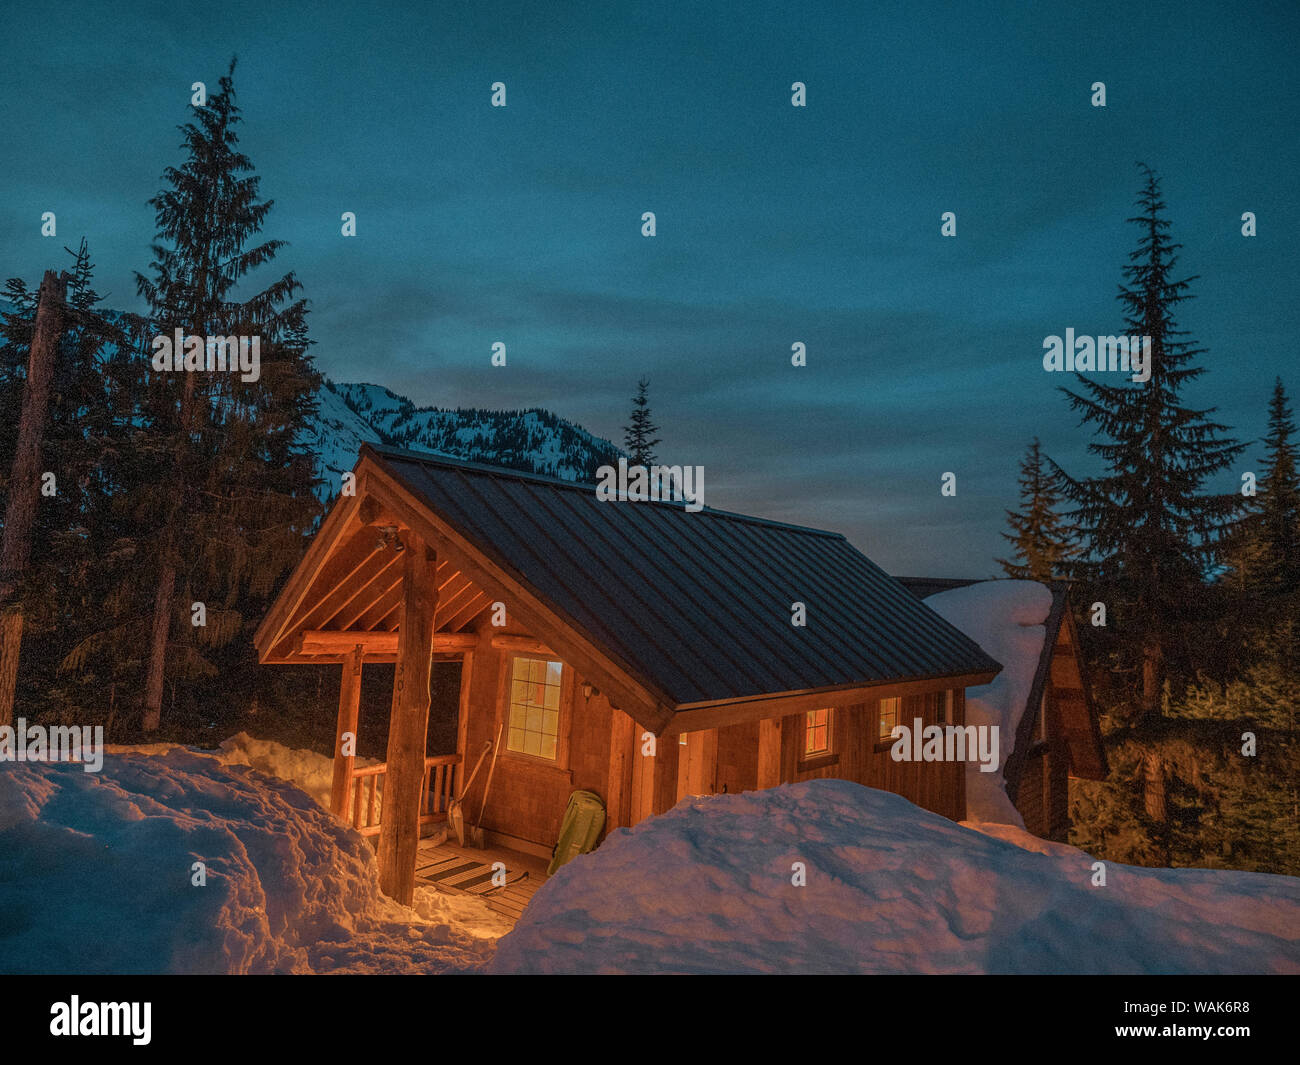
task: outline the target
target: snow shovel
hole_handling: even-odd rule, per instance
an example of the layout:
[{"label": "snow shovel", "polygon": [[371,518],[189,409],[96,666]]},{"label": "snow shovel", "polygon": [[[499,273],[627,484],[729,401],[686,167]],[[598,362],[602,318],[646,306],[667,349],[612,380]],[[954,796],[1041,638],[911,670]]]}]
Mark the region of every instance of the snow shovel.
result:
[{"label": "snow shovel", "polygon": [[470,846],[480,849],[484,847],[484,836],[481,827],[482,818],[484,813],[500,749],[501,737],[504,726],[504,722],[499,728],[496,743],[488,776],[485,785],[483,800],[478,818],[469,835]]},{"label": "snow shovel", "polygon": [[453,799],[448,808],[447,815],[448,822],[455,834],[459,845],[463,847],[465,843],[464,821],[462,810],[462,802],[473,782],[479,770],[488,751],[492,746],[492,741],[485,741],[483,749],[468,780],[463,784],[459,798]]}]

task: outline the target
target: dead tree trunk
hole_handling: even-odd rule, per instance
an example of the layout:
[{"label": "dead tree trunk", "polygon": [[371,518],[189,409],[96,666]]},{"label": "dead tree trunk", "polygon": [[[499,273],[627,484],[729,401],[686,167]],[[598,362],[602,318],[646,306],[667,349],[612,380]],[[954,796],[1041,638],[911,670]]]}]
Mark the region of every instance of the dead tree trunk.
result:
[{"label": "dead tree trunk", "polygon": [[47,270],[40,286],[26,381],[24,388],[15,456],[13,461],[0,556],[0,725],[12,724],[24,616],[18,587],[30,560],[32,536],[40,490],[41,453],[58,341],[61,333],[63,304],[66,299],[66,277]]},{"label": "dead tree trunk", "polygon": [[[181,515],[184,486],[183,479],[173,484],[173,494],[161,541],[161,561],[156,588],[150,640],[150,651],[141,724],[145,732],[159,729],[165,674],[165,667],[172,617],[172,609],[177,572],[175,551],[177,542],[176,527]],[[182,455],[188,455],[194,397],[194,374],[186,373],[179,420]]]},{"label": "dead tree trunk", "polygon": [[151,651],[145,689],[145,699],[141,727],[147,732],[159,729],[165,674],[165,663],[169,634],[176,573],[174,564],[167,557],[162,564],[156,589],[150,641]]}]

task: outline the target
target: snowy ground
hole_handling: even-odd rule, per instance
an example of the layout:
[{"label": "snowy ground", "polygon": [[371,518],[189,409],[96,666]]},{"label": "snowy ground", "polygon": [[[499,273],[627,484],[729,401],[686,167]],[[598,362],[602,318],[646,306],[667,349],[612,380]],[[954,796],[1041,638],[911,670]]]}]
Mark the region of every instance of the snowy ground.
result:
[{"label": "snowy ground", "polygon": [[[516,929],[500,941],[489,972],[597,973],[1300,973],[1300,878],[1203,870],[1155,870],[1108,864],[1106,887],[1092,887],[1093,858],[1074,848],[1039,840],[1009,825],[979,833],[916,807],[901,797],[838,780],[818,780],[764,791],[684,800],[666,814],[610,835],[596,852],[571,861],[537,892]],[[806,887],[792,884],[794,863],[805,865]]]},{"label": "snowy ground", "polygon": [[[0,768],[0,973],[490,972],[1300,973],[1300,879],[1247,873],[1106,866],[1106,886],[1093,886],[1093,858],[1072,847],[1039,840],[1010,824],[957,825],[892,794],[826,779],[759,792],[691,799],[633,829],[614,831],[595,853],[571,861],[536,894],[514,932],[479,900],[421,890],[411,910],[381,896],[373,850],[319,805],[328,797],[330,759],[240,735],[207,754],[180,747],[110,748],[101,773],[84,773],[79,765],[5,764]],[[206,863],[206,885],[193,884],[195,861]],[[795,862],[804,866],[805,886],[794,886]]]},{"label": "snowy ground", "polygon": [[[299,787],[248,769],[247,761],[298,774],[314,795],[328,797],[328,758],[236,736],[217,757],[161,744],[143,752],[110,748],[101,773],[84,773],[79,765],[7,764],[0,771],[0,973],[172,973],[449,972],[479,969],[508,926],[478,899],[451,897],[426,889],[418,890],[415,909],[402,907],[380,895],[376,859],[364,838],[342,825]],[[193,884],[195,861],[206,864],[206,885]]]}]

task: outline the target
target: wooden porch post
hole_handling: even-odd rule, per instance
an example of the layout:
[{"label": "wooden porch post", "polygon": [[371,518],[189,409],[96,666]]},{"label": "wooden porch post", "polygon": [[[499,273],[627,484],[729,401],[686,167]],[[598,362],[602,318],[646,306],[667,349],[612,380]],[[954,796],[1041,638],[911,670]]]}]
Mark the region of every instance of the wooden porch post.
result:
[{"label": "wooden porch post", "polygon": [[410,532],[403,534],[405,545],[397,659],[390,723],[385,787],[383,792],[378,851],[381,890],[396,901],[409,906],[413,900],[419,829],[419,805],[424,776],[427,728],[430,705],[430,675],[433,647],[434,618],[437,606],[436,555],[418,536]]},{"label": "wooden porch post", "polygon": [[709,795],[716,792],[718,732],[715,728],[685,733],[686,744],[680,749],[676,799],[689,795]]},{"label": "wooden porch post", "polygon": [[[345,818],[350,806],[351,775],[355,759],[356,737],[358,728],[363,654],[363,647],[359,644],[343,660],[336,733],[331,800],[331,810],[336,815]],[[347,732],[352,734],[352,754],[344,754],[344,737]]]},{"label": "wooden porch post", "polygon": [[631,823],[635,824],[654,814],[665,812],[675,804],[678,774],[679,742],[676,737],[656,738],[655,755],[642,754],[645,742],[643,738],[644,730],[634,731],[633,786]]},{"label": "wooden porch post", "polygon": [[781,782],[782,718],[762,719],[759,723],[759,734],[757,776],[757,789],[763,789],[778,786]]},{"label": "wooden porch post", "polygon": [[[637,725],[631,717],[610,703],[611,714],[610,737],[610,755],[606,789],[607,821],[608,831],[618,827],[628,827],[631,823],[633,760],[639,757],[639,747],[636,743]],[[599,695],[595,697],[609,702],[604,695]]]}]

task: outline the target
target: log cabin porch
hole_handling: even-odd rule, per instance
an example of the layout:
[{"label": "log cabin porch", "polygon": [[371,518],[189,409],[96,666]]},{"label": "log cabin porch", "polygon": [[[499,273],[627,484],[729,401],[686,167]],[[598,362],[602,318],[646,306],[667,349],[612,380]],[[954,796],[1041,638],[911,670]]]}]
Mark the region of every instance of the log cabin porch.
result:
[{"label": "log cabin porch", "polygon": [[[331,808],[376,844],[382,891],[408,906],[432,845],[420,841],[443,827],[451,801],[461,796],[466,826],[481,822],[487,846],[519,854],[504,864],[545,863],[557,839],[568,798],[576,791],[594,792],[606,808],[606,832],[666,811],[685,795],[749,790],[828,774],[892,790],[956,819],[965,813],[961,767],[900,769],[881,754],[876,731],[889,715],[945,711],[960,724],[965,686],[989,682],[1000,666],[835,534],[721,512],[686,513],[679,505],[601,502],[591,487],[365,444],[355,472],[356,494],[338,498],[254,637],[263,664],[335,663],[340,671]],[[377,766],[356,763],[362,676],[367,664],[394,664],[386,756]],[[456,696],[433,708],[432,677],[441,662],[460,663]],[[820,627],[804,631],[789,624],[793,589],[810,601]],[[819,713],[827,748],[810,761],[808,722]],[[454,739],[454,750],[429,750],[434,727]],[[493,751],[470,785],[474,764],[486,746]],[[530,890],[542,880],[529,868]]]}]

